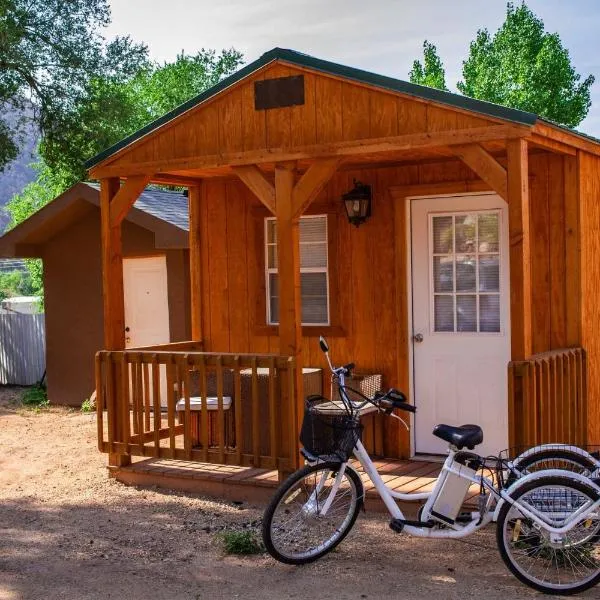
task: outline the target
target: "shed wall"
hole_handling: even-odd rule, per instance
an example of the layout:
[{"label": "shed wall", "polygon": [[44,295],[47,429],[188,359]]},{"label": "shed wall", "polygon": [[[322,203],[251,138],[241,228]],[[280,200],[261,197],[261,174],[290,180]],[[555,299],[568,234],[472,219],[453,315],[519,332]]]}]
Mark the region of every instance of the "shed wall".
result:
[{"label": "shed wall", "polygon": [[[89,214],[45,244],[43,250],[46,322],[48,395],[51,403],[79,406],[84,399],[90,396],[94,388],[94,355],[103,345],[103,316],[100,241],[100,212],[95,206]],[[180,341],[189,338],[189,299],[187,250],[170,250],[165,252],[167,258],[171,341]],[[153,234],[125,220],[122,235],[124,256],[144,256],[164,253],[154,248]]]}]

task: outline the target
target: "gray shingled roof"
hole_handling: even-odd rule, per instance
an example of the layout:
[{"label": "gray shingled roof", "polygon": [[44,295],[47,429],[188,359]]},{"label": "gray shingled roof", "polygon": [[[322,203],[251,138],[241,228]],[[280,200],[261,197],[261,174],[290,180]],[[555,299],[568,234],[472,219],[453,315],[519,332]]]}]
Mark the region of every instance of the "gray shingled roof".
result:
[{"label": "gray shingled roof", "polygon": [[[182,192],[168,191],[152,188],[146,188],[135,203],[134,208],[138,209],[185,231],[189,231],[188,199]],[[87,185],[97,190],[100,188],[99,184],[86,182]]]}]

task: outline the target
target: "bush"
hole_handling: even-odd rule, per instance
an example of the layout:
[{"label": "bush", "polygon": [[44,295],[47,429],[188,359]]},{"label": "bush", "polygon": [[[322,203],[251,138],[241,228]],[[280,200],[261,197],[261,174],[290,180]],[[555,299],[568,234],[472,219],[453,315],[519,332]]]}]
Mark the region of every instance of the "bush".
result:
[{"label": "bush", "polygon": [[82,403],[81,408],[81,412],[86,413],[94,412],[95,411],[95,407],[94,402],[91,398],[86,398]]},{"label": "bush", "polygon": [[248,531],[231,531],[223,532],[221,535],[224,551],[228,554],[245,555],[249,555],[258,554],[263,552],[263,546],[258,540],[254,532],[246,530]]},{"label": "bush", "polygon": [[35,409],[39,409],[47,407],[49,404],[46,388],[42,385],[38,384],[27,389],[23,394],[21,401],[23,405]]}]

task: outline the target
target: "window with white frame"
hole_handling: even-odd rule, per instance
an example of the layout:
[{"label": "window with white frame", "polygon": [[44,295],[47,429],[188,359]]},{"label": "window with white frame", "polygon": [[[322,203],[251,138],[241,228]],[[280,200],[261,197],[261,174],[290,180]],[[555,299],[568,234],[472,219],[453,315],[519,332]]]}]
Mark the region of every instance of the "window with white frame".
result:
[{"label": "window with white frame", "polygon": [[[300,264],[302,324],[307,326],[330,325],[329,304],[328,253],[327,215],[308,215],[301,217],[299,226],[300,232]],[[267,324],[277,325],[279,321],[279,285],[276,220],[268,217],[265,221],[265,254],[266,276]]]}]

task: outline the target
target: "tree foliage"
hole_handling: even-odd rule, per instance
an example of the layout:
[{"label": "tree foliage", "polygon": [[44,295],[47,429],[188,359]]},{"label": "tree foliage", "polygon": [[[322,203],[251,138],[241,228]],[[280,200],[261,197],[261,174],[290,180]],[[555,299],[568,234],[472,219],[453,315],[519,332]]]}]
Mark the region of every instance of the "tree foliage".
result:
[{"label": "tree foliage", "polygon": [[[127,38],[119,38],[107,43],[99,32],[109,23],[110,13],[107,0],[0,0],[0,114],[10,108],[18,111],[29,105],[34,107],[33,119],[45,140],[50,140],[61,131],[62,117],[86,97],[90,79],[121,74],[133,74],[148,61],[146,46],[134,44]],[[17,155],[21,128],[0,118],[0,170]]]},{"label": "tree foliage", "polygon": [[476,98],[532,112],[561,124],[573,127],[579,124],[586,116],[591,105],[590,90],[595,78],[590,74],[583,81],[572,65],[569,53],[564,47],[558,34],[545,32],[543,21],[532,12],[524,3],[516,7],[511,2],[507,6],[506,21],[492,37],[486,29],[479,30],[475,39],[471,44],[468,58],[463,64],[463,80],[456,85],[463,94]]},{"label": "tree foliage", "polygon": [[223,50],[218,54],[213,50],[202,50],[193,55],[180,54],[174,63],[146,64],[134,74],[114,73],[92,79],[87,83],[84,95],[60,116],[60,125],[52,136],[44,138],[40,146],[40,153],[46,164],[56,171],[68,175],[72,182],[85,178],[84,161],[215,84],[238,67],[242,60],[242,55],[235,49]]},{"label": "tree foliage", "polygon": [[413,63],[413,66],[409,74],[410,82],[447,91],[445,79],[445,70],[435,45],[425,40],[423,44],[423,63],[416,59]]}]

